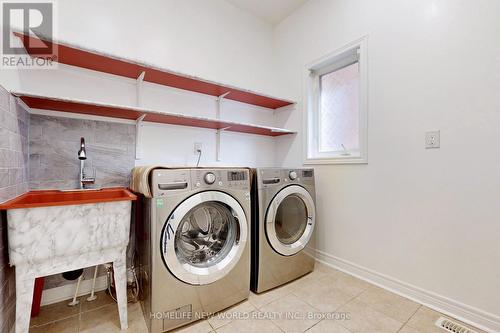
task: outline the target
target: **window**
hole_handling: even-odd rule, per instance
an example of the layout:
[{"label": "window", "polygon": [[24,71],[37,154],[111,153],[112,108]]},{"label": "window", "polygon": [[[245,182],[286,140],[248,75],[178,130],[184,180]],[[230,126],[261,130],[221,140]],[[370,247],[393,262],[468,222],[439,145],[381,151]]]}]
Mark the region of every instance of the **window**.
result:
[{"label": "window", "polygon": [[308,98],[308,109],[305,164],[336,163],[367,163],[367,115],[366,92],[366,39],[362,39],[314,63],[307,68],[308,82],[307,94]]}]

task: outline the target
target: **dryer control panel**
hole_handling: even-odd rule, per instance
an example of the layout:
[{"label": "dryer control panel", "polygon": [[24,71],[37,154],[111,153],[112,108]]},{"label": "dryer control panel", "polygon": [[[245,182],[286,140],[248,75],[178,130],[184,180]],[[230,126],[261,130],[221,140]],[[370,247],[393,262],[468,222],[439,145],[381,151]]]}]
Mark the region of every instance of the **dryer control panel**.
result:
[{"label": "dryer control panel", "polygon": [[304,185],[309,185],[314,186],[314,169],[307,169],[299,168],[295,169],[279,168],[261,168],[257,170],[258,174],[258,188],[268,188],[280,186],[280,187],[296,183]]}]

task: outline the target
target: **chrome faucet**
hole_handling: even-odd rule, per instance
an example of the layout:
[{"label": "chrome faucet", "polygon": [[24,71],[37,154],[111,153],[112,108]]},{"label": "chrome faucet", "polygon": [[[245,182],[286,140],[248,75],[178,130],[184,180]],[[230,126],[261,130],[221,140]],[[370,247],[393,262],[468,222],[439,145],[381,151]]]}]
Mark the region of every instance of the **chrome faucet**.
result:
[{"label": "chrome faucet", "polygon": [[86,177],[84,169],[85,167],[85,161],[87,158],[85,146],[85,140],[82,136],[80,144],[80,148],[78,152],[78,158],[80,161],[80,189],[84,189],[86,185],[90,184],[94,184],[96,178],[92,177]]}]

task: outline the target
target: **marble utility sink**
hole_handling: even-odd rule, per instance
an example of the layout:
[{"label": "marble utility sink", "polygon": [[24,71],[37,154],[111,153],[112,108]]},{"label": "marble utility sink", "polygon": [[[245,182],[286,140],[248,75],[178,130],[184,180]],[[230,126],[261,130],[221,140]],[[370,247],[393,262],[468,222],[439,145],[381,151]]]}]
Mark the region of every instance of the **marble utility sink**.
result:
[{"label": "marble utility sink", "polygon": [[125,257],[129,238],[131,214],[131,203],[137,197],[125,188],[108,188],[110,189],[92,190],[62,191],[53,190],[29,192],[1,205],[0,210],[7,210],[9,259],[10,265],[16,266],[16,333],[28,332],[29,318],[35,278],[110,262],[113,263],[121,325],[122,329],[127,328],[126,301],[126,276]]}]

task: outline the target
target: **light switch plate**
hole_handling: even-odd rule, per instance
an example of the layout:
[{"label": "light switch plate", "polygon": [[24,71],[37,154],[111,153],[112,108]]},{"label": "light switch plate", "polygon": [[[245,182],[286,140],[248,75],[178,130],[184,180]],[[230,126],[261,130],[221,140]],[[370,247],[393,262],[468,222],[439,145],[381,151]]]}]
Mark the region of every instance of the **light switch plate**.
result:
[{"label": "light switch plate", "polygon": [[430,132],[426,132],[425,139],[425,145],[426,149],[439,148],[440,146],[440,131],[428,131]]}]

